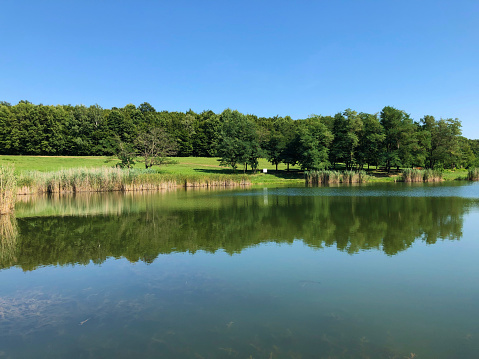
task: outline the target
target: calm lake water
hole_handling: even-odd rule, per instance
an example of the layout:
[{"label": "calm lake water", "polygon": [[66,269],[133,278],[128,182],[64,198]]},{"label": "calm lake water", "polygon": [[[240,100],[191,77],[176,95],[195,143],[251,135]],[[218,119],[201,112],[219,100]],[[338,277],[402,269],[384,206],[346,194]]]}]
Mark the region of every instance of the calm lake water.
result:
[{"label": "calm lake water", "polygon": [[309,188],[265,188],[225,191],[186,191],[134,194],[95,194],[50,198],[21,198],[14,217],[0,217],[0,358],[414,358],[477,358],[479,351],[479,184],[449,183],[437,185],[408,185],[404,184]]}]

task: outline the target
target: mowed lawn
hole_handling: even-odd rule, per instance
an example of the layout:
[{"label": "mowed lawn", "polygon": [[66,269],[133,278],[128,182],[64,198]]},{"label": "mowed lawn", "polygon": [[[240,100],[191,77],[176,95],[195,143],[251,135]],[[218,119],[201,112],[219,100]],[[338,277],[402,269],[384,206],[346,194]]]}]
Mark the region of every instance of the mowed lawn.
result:
[{"label": "mowed lawn", "polygon": [[[39,171],[46,172],[74,168],[88,168],[113,167],[119,162],[117,158],[104,156],[12,156],[6,155],[0,157],[0,165],[13,165],[17,174],[26,171]],[[234,174],[233,170],[229,167],[220,166],[219,162],[217,158],[198,157],[174,157],[176,164],[157,166],[153,166],[158,172],[168,174],[200,175],[217,174]],[[286,165],[280,163],[277,173],[274,166],[265,159],[259,159],[259,171],[254,175],[248,167],[248,173],[253,183],[272,183],[297,181],[300,182],[304,181],[302,173],[298,173],[300,167],[296,166],[290,166],[291,172],[286,171]],[[134,167],[137,168],[145,168],[139,157]],[[238,166],[237,174],[243,173],[243,166]],[[265,167],[268,171],[267,175],[262,172]]]},{"label": "mowed lawn", "polygon": [[24,171],[40,171],[44,172],[55,171],[63,169],[78,168],[97,168],[106,166],[111,167],[115,165],[118,161],[115,159],[104,156],[12,156],[7,155],[3,156],[0,156],[0,165],[13,165],[16,173],[20,173]]},{"label": "mowed lawn", "polygon": [[[104,156],[0,156],[0,165],[13,165],[17,174],[26,171],[30,171],[34,170],[39,171],[46,172],[72,168],[88,168],[113,167],[119,162],[117,158]],[[153,166],[159,173],[172,174],[196,175],[221,174],[233,174],[233,170],[229,167],[220,166],[218,158],[196,157],[174,157],[176,164],[169,165]],[[286,172],[286,164],[279,164],[277,173],[274,166],[265,159],[259,159],[259,171],[254,175],[249,168],[248,174],[252,183],[265,184],[300,182],[304,181],[303,173],[299,171],[299,166],[290,166],[291,172]],[[389,182],[399,179],[400,173],[393,173],[389,174],[373,170],[369,173],[373,176],[372,182]],[[454,180],[467,178],[467,170],[463,169],[456,170],[447,170],[443,172],[443,176],[444,180]],[[134,168],[145,168],[140,158],[138,158]],[[243,166],[238,166],[237,174],[243,173]],[[261,173],[264,168],[267,168],[268,174]],[[344,169],[339,166],[338,169]]]}]

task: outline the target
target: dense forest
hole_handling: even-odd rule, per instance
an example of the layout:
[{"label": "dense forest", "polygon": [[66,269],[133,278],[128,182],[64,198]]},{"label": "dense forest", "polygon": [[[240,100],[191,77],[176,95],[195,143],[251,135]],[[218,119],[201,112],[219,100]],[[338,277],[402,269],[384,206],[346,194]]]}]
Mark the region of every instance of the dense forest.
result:
[{"label": "dense forest", "polygon": [[222,163],[235,169],[239,166],[255,170],[258,164],[258,158],[266,158],[273,164],[300,165],[302,169],[318,169],[335,168],[338,163],[344,164],[348,170],[381,165],[388,171],[395,168],[420,167],[436,169],[447,168],[466,168],[479,166],[479,140],[471,140],[462,136],[461,123],[458,119],[436,119],[432,116],[425,116],[418,121],[413,120],[405,111],[386,106],[378,114],[358,113],[350,109],[332,116],[312,115],[305,119],[294,120],[290,117],[259,117],[227,109],[219,114],[209,111],[198,113],[192,111],[180,112],[156,111],[149,103],[143,103],[137,107],[131,103],[121,108],[104,109],[97,105],[87,107],[83,105],[36,105],[24,100],[15,105],[2,101],[0,105],[0,155],[117,155],[121,153],[141,156],[148,139],[157,138],[162,143],[167,155],[209,157],[219,157]]}]

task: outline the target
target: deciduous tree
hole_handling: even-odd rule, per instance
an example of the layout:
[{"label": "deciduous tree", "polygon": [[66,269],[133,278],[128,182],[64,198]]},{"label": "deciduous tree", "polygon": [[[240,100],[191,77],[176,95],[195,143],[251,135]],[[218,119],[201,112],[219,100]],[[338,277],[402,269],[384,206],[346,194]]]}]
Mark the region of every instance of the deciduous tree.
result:
[{"label": "deciduous tree", "polygon": [[148,131],[140,133],[135,142],[138,151],[138,155],[143,158],[145,168],[149,168],[155,165],[161,165],[170,163],[173,161],[168,157],[175,155],[177,150],[177,144],[162,128],[154,128]]}]

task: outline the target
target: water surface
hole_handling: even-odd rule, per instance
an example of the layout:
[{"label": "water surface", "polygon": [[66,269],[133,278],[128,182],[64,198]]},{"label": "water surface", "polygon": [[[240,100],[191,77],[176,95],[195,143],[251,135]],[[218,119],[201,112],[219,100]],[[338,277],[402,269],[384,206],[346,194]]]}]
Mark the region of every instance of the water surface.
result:
[{"label": "water surface", "polygon": [[479,277],[477,224],[479,220],[479,185],[454,183],[434,185],[375,185],[348,187],[295,188],[263,188],[227,191],[198,191],[132,194],[95,194],[61,197],[24,198],[17,205],[16,217],[1,217],[0,278],[0,358],[160,358],[449,358],[475,358],[479,350]]}]

